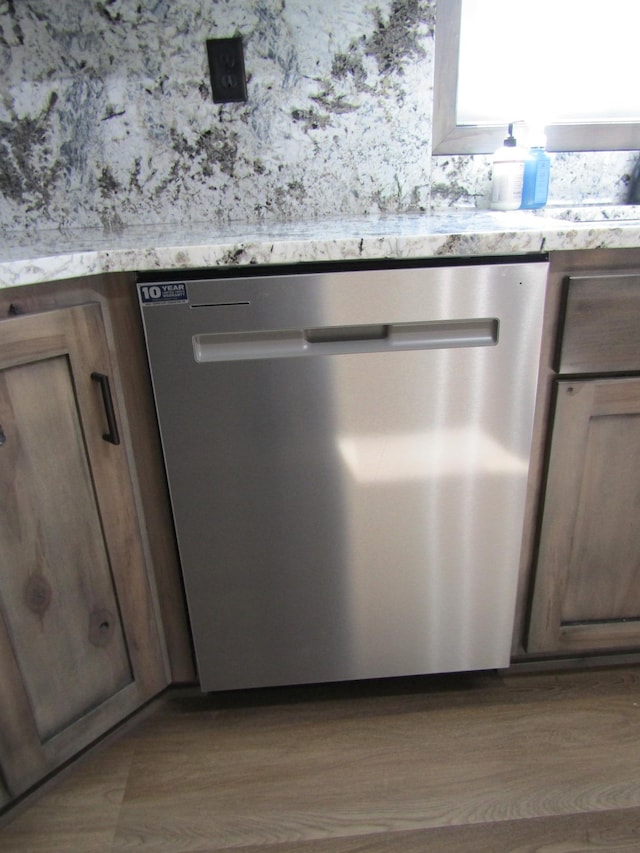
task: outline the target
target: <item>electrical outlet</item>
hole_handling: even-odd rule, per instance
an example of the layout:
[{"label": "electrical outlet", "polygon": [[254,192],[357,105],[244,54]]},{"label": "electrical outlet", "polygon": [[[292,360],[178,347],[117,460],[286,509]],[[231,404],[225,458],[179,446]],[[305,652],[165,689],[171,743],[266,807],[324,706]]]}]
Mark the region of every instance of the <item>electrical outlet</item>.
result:
[{"label": "electrical outlet", "polygon": [[220,39],[209,39],[206,43],[213,98],[214,103],[238,102],[247,101],[247,95],[242,36]]}]

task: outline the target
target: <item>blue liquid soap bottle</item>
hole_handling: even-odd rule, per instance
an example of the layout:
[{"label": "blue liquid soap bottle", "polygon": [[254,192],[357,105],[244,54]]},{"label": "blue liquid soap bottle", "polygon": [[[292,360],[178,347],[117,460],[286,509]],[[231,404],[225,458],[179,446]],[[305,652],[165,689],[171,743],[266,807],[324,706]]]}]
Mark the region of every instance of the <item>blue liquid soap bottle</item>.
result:
[{"label": "blue liquid soap bottle", "polygon": [[543,133],[536,132],[531,138],[531,145],[524,163],[522,198],[521,209],[538,209],[544,207],[547,202],[548,196],[551,160],[545,149],[546,139]]}]

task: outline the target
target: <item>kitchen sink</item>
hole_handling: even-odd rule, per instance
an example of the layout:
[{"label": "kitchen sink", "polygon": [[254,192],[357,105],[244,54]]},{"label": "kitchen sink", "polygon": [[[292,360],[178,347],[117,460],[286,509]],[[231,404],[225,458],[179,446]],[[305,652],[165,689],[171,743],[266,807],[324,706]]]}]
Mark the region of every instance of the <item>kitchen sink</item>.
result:
[{"label": "kitchen sink", "polygon": [[628,222],[636,222],[640,220],[640,205],[585,205],[568,208],[559,208],[547,207],[539,212],[546,217],[579,223],[605,222],[609,221],[624,224]]}]

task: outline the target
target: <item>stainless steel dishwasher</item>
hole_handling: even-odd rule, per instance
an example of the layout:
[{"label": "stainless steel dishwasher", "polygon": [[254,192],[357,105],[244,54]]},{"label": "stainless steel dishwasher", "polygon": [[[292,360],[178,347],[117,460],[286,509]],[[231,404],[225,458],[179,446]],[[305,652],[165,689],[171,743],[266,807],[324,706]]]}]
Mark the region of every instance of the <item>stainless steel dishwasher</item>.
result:
[{"label": "stainless steel dishwasher", "polygon": [[138,287],[201,686],[204,691],[504,667],[509,661],[540,344],[547,263],[528,262],[381,269],[262,271],[235,277],[141,281]]}]

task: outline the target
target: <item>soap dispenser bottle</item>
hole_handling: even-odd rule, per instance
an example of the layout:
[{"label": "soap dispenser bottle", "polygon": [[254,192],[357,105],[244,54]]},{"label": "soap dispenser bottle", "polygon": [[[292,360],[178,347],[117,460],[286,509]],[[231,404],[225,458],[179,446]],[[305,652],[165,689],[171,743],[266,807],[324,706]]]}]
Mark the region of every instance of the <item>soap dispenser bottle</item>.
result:
[{"label": "soap dispenser bottle", "polygon": [[545,150],[546,140],[544,133],[537,131],[531,135],[531,145],[525,161],[523,178],[522,201],[521,208],[526,209],[539,209],[547,203],[549,184],[551,160]]},{"label": "soap dispenser bottle", "polygon": [[525,160],[527,153],[523,148],[519,147],[513,133],[513,123],[509,123],[508,128],[508,134],[502,145],[495,153],[493,157],[491,194],[490,207],[496,210],[515,210],[521,208]]}]

